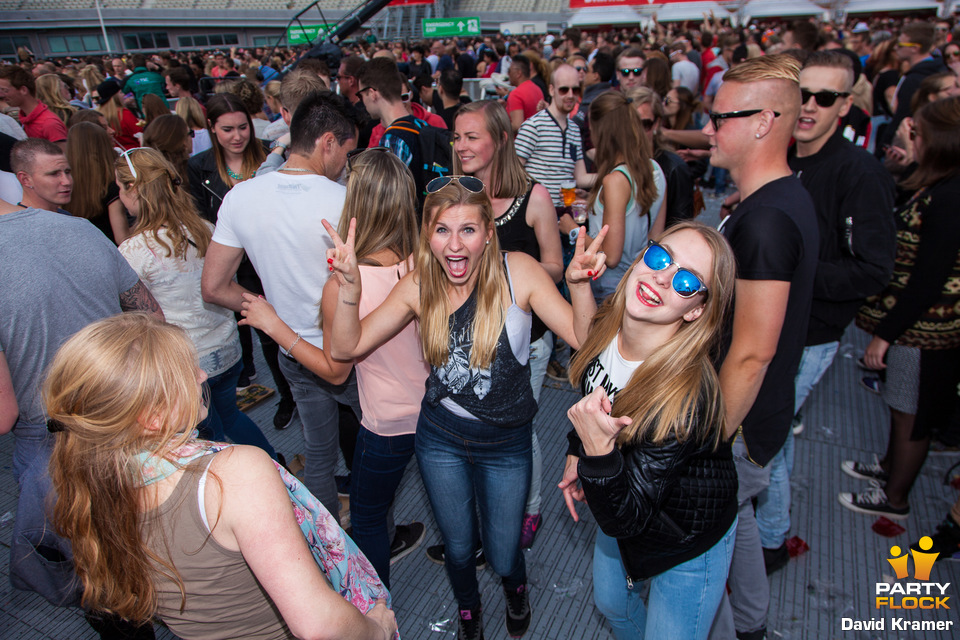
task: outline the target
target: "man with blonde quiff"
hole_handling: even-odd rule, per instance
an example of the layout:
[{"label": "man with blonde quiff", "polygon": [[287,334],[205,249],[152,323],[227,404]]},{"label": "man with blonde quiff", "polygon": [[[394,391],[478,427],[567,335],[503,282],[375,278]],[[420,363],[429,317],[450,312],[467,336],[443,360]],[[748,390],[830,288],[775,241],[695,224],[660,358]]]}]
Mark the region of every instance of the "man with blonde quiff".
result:
[{"label": "man with blonde quiff", "polygon": [[764,639],[770,594],[752,501],[769,483],[769,463],[781,449],[790,430],[794,409],[794,381],[807,333],[818,250],[818,233],[813,201],[787,164],[787,149],[800,112],[799,62],[789,55],[771,55],[745,61],[726,73],[703,132],[710,140],[712,165],[727,169],[741,192],[742,201],[720,226],[734,251],[738,266],[734,311],[723,334],[719,375],[726,406],[726,435],[733,438],[733,451],[739,478],[739,509],[736,540],[728,580],[730,594],[721,602],[710,638]]}]

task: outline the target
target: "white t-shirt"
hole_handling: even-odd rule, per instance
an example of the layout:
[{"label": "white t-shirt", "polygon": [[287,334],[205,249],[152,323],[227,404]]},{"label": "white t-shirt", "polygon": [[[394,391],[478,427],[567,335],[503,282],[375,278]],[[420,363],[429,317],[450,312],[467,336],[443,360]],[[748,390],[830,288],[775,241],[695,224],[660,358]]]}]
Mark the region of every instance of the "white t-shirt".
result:
[{"label": "white t-shirt", "polygon": [[[156,241],[152,232],[138,234],[124,241],[119,247],[120,252],[150,291],[160,306],[167,321],[184,329],[198,351],[200,366],[210,378],[226,371],[240,360],[241,350],[235,317],[232,311],[214,304],[204,302],[201,293],[201,277],[204,260],[198,256],[196,248],[188,245],[184,258],[173,257]],[[173,244],[164,228],[156,234],[170,248]]]},{"label": "white t-shirt", "polygon": [[618,349],[619,333],[600,354],[596,360],[588,366],[583,378],[585,391],[589,394],[597,387],[603,387],[611,402],[614,400],[616,393],[627,385],[635,369],[640,365],[643,361],[631,361],[622,357]]},{"label": "white t-shirt", "polygon": [[318,323],[319,303],[329,273],[325,250],[335,247],[320,222],[325,218],[335,229],[339,223],[346,194],[346,188],[317,174],[289,175],[272,171],[241,183],[229,190],[218,213],[218,220],[213,240],[220,244],[245,250],[262,282],[266,298],[275,308],[280,318],[307,341],[322,348],[322,332]]}]

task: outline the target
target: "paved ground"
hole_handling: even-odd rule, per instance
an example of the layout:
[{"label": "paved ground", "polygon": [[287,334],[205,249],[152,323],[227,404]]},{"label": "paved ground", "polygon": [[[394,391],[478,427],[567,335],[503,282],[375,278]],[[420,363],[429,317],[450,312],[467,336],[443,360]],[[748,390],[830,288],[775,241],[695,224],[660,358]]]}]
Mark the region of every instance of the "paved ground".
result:
[{"label": "paved ground", "polygon": [[[805,540],[811,549],[771,578],[770,638],[780,640],[842,638],[906,638],[946,640],[959,637],[960,563],[946,562],[935,565],[930,581],[948,584],[949,610],[879,613],[873,606],[875,582],[894,581],[889,563],[891,544],[906,547],[921,535],[931,534],[958,494],[942,483],[943,474],[958,457],[930,457],[912,494],[910,518],[903,522],[907,532],[893,539],[879,536],[870,529],[876,519],[851,512],[837,504],[838,491],[858,490],[865,484],[841,474],[840,461],[850,458],[866,459],[885,448],[889,415],[880,398],[861,388],[856,360],[866,343],[866,336],[854,329],[848,331],[836,360],[805,406],[805,431],[797,438],[793,493],[793,534]],[[579,396],[566,384],[550,383],[541,396],[542,405],[535,422],[544,453],[543,526],[533,550],[527,552],[534,616],[528,639],[604,639],[612,637],[591,603],[591,560],[595,524],[586,510],[579,525],[572,522],[555,487],[560,475],[568,421],[564,412]],[[16,490],[10,470],[13,437],[0,437],[0,575],[0,639],[96,639],[76,610],[56,609],[32,594],[11,589],[7,580],[10,527],[5,519],[15,512]],[[450,625],[437,624],[455,611],[444,572],[419,550],[393,566],[392,577],[397,616],[404,639],[440,640],[454,635]],[[424,548],[440,539],[415,465],[412,461],[398,497],[397,521],[422,520],[428,525]],[[272,428],[275,399],[271,399],[249,412],[276,448],[289,458],[303,449],[299,421],[282,433]],[[486,638],[507,638],[503,623],[504,605],[498,582],[489,568],[481,572]],[[918,621],[952,621],[953,629],[942,631],[891,630],[892,617]],[[841,618],[885,620],[885,631],[842,631]],[[258,356],[258,382],[269,384],[269,370]],[[709,199],[708,221],[715,220],[719,203]],[[174,638],[166,629],[159,629],[158,638]]]}]

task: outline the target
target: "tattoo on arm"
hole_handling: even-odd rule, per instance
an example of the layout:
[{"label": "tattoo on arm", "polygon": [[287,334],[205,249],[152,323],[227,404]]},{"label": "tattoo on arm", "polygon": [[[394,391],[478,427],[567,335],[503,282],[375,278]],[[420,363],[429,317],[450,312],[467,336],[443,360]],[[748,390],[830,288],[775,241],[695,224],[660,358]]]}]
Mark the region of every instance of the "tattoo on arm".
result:
[{"label": "tattoo on arm", "polygon": [[137,284],[121,294],[119,300],[121,308],[124,312],[133,311],[142,311],[155,314],[161,319],[165,319],[164,318],[161,308],[146,286],[142,282],[138,280]]}]

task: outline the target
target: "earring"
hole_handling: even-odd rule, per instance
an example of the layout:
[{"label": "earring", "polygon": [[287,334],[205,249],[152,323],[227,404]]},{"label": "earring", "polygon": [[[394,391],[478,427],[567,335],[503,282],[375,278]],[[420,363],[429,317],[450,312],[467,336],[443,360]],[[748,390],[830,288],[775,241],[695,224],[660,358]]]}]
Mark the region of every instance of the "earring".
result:
[{"label": "earring", "polygon": [[489,245],[490,243],[490,242],[488,239],[486,242],[486,245]]},{"label": "earring", "polygon": [[755,134],[755,138],[759,139],[761,134],[757,133]]}]

